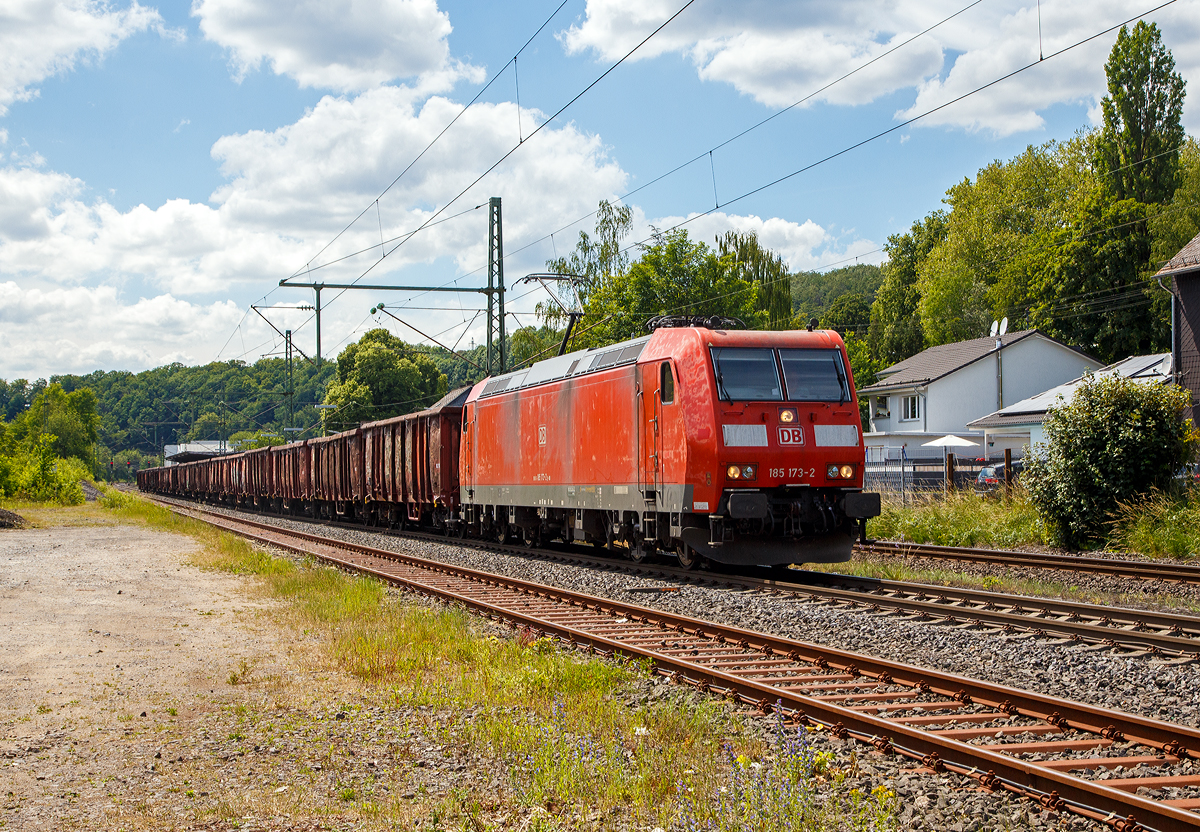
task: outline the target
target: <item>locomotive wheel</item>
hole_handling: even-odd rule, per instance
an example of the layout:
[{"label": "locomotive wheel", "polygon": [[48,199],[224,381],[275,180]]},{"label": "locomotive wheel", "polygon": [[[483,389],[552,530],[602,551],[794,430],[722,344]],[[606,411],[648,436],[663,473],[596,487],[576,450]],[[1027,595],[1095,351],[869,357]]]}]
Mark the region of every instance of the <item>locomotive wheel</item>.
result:
[{"label": "locomotive wheel", "polygon": [[690,547],[684,542],[680,541],[676,547],[676,556],[680,567],[686,570],[692,570],[697,568],[701,559],[697,554],[695,550]]},{"label": "locomotive wheel", "polygon": [[630,560],[636,563],[643,563],[649,559],[653,551],[644,541],[639,541],[630,546],[627,553]]}]

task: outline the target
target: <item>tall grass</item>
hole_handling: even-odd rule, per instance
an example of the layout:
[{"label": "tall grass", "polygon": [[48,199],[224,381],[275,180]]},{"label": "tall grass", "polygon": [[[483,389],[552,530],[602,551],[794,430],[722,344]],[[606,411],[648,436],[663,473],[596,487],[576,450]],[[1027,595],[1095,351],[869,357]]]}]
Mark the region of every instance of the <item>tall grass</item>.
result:
[{"label": "tall grass", "polygon": [[1134,552],[1154,557],[1169,557],[1183,559],[1195,558],[1200,551],[1200,490],[1194,488],[1186,492],[1172,494],[1156,492],[1140,501],[1120,505],[1113,518],[1109,541],[1110,548]]},{"label": "tall grass", "polygon": [[[1017,488],[1011,498],[984,497],[967,491],[945,496],[939,493],[912,498],[905,504],[891,494],[884,499],[882,516],[869,522],[869,532],[876,538],[943,545],[1001,548],[1029,545],[1051,545],[1051,533],[1026,493]],[[1200,551],[1200,487],[1178,492],[1155,492],[1140,500],[1120,505],[1101,531],[1098,546],[1153,557],[1194,558]]]},{"label": "tall grass", "polygon": [[946,496],[941,494],[917,495],[904,504],[892,495],[884,501],[882,515],[868,523],[870,534],[877,538],[954,546],[984,546],[996,548],[1048,543],[1047,532],[1035,508],[1023,491],[1016,490],[1011,498],[987,497],[963,491]]}]

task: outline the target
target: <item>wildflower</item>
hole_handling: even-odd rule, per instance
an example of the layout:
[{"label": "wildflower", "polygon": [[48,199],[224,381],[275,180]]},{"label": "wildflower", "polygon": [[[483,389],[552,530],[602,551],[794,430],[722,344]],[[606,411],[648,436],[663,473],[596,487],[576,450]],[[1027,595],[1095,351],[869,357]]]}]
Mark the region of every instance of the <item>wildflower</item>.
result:
[{"label": "wildflower", "polygon": [[685,769],[683,772],[684,775],[694,775],[696,772],[692,769],[688,768],[690,769]]},{"label": "wildflower", "polygon": [[750,768],[753,769],[761,769],[762,767],[761,763],[760,763],[756,761],[750,763]]},{"label": "wildflower", "polygon": [[636,726],[633,730],[634,736],[645,736],[648,732],[648,728],[641,726]]}]

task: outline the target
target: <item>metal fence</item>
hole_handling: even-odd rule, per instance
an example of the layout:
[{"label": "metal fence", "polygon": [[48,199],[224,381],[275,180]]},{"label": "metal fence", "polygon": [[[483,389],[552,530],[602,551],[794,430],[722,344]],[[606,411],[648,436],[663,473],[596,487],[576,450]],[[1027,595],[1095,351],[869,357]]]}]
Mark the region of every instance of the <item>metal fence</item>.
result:
[{"label": "metal fence", "polygon": [[[870,491],[889,492],[900,496],[903,502],[910,495],[943,491],[946,484],[946,458],[925,459],[877,460],[867,463],[864,470],[864,489]],[[954,473],[954,488],[959,489],[970,489],[982,467],[997,463],[978,460],[957,458],[952,456]]]}]

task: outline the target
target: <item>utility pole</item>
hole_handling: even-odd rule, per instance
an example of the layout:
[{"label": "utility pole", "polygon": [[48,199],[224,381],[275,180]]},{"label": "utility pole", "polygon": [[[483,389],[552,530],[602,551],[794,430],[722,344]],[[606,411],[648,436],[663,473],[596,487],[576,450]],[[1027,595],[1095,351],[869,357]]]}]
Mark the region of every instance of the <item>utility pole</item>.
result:
[{"label": "utility pole", "polygon": [[507,363],[506,359],[507,353],[505,331],[502,220],[501,197],[491,197],[489,201],[488,279],[487,343],[486,366],[488,373],[494,375],[506,372]]},{"label": "utility pole", "polygon": [[419,286],[373,285],[349,283],[297,282],[290,279],[279,280],[279,287],[310,288],[315,292],[316,363],[319,368],[322,358],[321,307],[321,292],[326,289],[350,290],[425,292],[479,293],[487,296],[487,332],[488,342],[486,366],[490,374],[504,373],[508,368],[505,317],[501,197],[491,197],[489,204],[488,285],[482,288],[471,288]]},{"label": "utility pole", "polygon": [[286,358],[287,390],[286,394],[288,398],[287,421],[287,428],[293,428],[294,412],[294,393],[293,370],[292,331],[289,329],[285,331],[285,350]]}]

